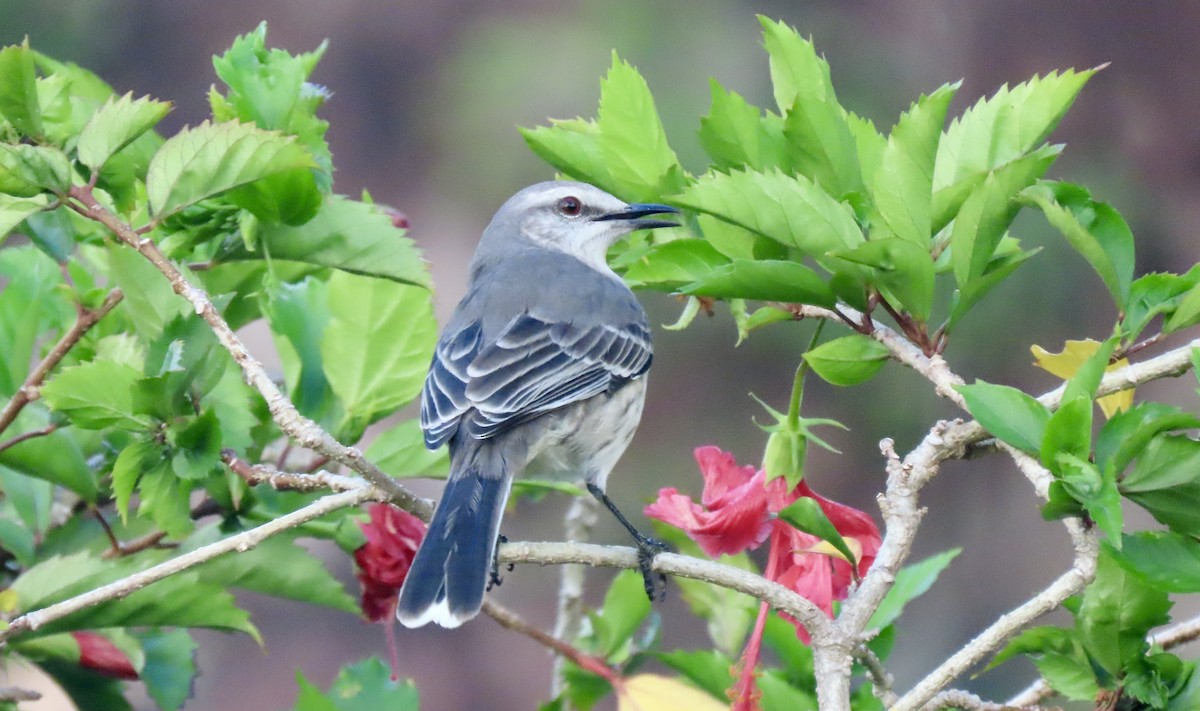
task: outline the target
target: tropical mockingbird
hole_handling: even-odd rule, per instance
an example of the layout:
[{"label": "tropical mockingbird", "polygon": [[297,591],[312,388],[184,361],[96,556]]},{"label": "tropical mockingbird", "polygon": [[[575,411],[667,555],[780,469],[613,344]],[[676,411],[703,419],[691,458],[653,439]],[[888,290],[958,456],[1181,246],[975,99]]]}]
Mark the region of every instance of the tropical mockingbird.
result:
[{"label": "tropical mockingbird", "polygon": [[653,356],[647,315],[630,290],[608,266],[605,255],[613,243],[632,231],[675,225],[650,216],[678,211],[659,204],[628,204],[595,187],[580,183],[551,181],[524,188],[504,203],[484,232],[469,267],[469,286],[439,339],[422,394],[421,423],[428,448],[449,444],[451,471],[441,499],[401,591],[396,617],[409,628],[432,622],[455,628],[478,613],[492,573],[500,522],[514,476],[583,479],[591,493],[604,503],[636,538],[648,595],[654,592],[649,562],[662,545],[643,536],[623,517],[604,493],[607,477],[631,439],[641,417],[647,372]]}]

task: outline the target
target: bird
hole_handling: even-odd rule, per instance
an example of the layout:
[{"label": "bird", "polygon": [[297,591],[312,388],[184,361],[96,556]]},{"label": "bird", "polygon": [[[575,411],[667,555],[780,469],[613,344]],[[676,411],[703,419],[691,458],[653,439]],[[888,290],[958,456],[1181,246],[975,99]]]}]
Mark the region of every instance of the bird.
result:
[{"label": "bird", "polygon": [[495,560],[500,524],[514,477],[523,476],[581,481],[636,539],[647,595],[655,597],[650,561],[665,545],[640,533],[605,494],[608,476],[632,439],[642,414],[647,375],[653,356],[649,321],[638,299],[607,263],[608,248],[631,232],[678,225],[661,217],[679,212],[665,204],[627,203],[588,183],[549,180],[526,187],[504,202],[484,231],[468,268],[468,288],[441,332],[421,394],[420,423],[428,449],[449,445],[450,471],[445,488],[399,594],[396,617],[405,627],[419,627],[431,622],[452,629],[477,616],[490,583],[498,582]]}]

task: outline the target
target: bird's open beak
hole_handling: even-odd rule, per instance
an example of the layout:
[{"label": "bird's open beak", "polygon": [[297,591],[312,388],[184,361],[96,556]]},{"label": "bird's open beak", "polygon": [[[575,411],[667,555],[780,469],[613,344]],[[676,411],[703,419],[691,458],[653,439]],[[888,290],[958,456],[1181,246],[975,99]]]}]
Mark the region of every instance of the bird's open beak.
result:
[{"label": "bird's open beak", "polygon": [[667,213],[672,214],[678,214],[680,210],[663,204],[639,203],[628,205],[622,209],[596,217],[593,221],[625,221],[634,229],[649,229],[679,226],[676,222],[658,219],[644,219],[649,216]]}]

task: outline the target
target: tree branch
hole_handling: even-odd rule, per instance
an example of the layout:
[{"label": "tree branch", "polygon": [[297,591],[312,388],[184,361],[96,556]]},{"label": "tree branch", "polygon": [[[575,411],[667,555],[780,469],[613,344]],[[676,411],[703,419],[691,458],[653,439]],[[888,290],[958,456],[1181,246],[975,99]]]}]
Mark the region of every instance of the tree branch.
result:
[{"label": "tree branch", "polygon": [[372,486],[361,486],[352,490],[325,496],[304,507],[251,529],[189,552],[121,579],[44,608],[26,613],[14,619],[7,629],[0,630],[0,641],[22,633],[35,630],[46,624],[93,605],[124,597],[141,588],[229,552],[249,550],[267,538],[334,511],[373,500],[387,500],[387,495]]},{"label": "tree branch", "polygon": [[204,290],[190,283],[184,274],[165,256],[152,239],[144,237],[97,201],[91,189],[84,186],[72,186],[68,193],[71,200],[67,204],[78,213],[107,227],[121,242],[134,249],[155,266],[168,280],[173,290],[190,303],[197,314],[206,321],[222,346],[228,351],[242,371],[244,380],[258,391],[267,403],[271,415],[282,431],[307,448],[329,457],[359,473],[368,481],[388,493],[397,505],[427,520],[432,513],[432,503],[413,494],[364,457],[358,449],[344,446],[317,424],[300,413],[269,377],[260,362],[254,358],[215,307]]},{"label": "tree branch", "polygon": [[[76,321],[61,337],[46,355],[31,371],[22,385],[0,413],[0,432],[6,430],[13,422],[28,403],[37,398],[39,388],[47,376],[90,329],[122,301],[123,295],[120,289],[113,289],[106,296],[101,305],[94,309],[80,308]],[[16,438],[4,444],[4,449],[24,440]]]},{"label": "tree branch", "polygon": [[530,624],[510,610],[489,599],[484,599],[482,610],[499,624],[507,629],[520,633],[545,647],[562,659],[566,659],[584,669],[600,676],[615,685],[619,675],[601,659],[585,653],[566,642]]}]

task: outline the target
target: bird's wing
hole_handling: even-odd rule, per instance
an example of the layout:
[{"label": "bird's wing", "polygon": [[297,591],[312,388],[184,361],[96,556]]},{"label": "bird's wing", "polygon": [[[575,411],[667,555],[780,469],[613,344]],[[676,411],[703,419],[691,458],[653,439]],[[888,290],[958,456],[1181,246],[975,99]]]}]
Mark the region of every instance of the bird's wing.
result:
[{"label": "bird's wing", "polygon": [[527,420],[604,392],[610,392],[648,371],[652,357],[651,335],[643,321],[616,324],[553,322],[525,313],[514,318],[491,342],[482,342],[479,325],[473,324],[444,339],[437,350],[423,391],[421,421],[428,447],[436,447],[451,437],[464,422],[464,415],[473,411],[466,422],[469,436],[479,439],[493,437]]}]

